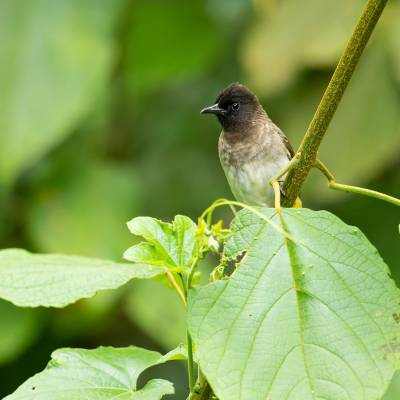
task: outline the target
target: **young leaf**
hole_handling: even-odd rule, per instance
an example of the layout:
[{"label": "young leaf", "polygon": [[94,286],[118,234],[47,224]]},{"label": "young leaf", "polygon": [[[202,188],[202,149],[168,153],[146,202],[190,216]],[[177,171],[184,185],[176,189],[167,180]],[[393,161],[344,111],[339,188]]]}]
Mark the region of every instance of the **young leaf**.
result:
[{"label": "young leaf", "polygon": [[64,400],[77,399],[96,400],[116,398],[126,400],[159,400],[165,395],[174,393],[173,383],[160,379],[155,379],[148,381],[142,389],[137,390],[137,379],[144,370],[152,366],[164,363],[170,360],[181,359],[185,357],[180,348],[178,348],[163,356],[157,352],[151,351],[137,347],[132,346],[124,348],[100,347],[94,350],[78,349],[58,349],[52,355],[52,359],[44,370],[30,378],[24,383],[12,394],[8,396],[3,400]]},{"label": "young leaf", "polygon": [[165,266],[169,268],[178,268],[183,269],[189,266],[195,251],[196,245],[196,224],[189,218],[185,216],[177,215],[172,223],[166,223],[151,217],[137,217],[128,222],[128,228],[134,234],[143,237],[146,241],[132,247],[127,250],[124,254],[124,258],[130,261],[160,266]]},{"label": "young leaf", "polygon": [[307,400],[324,399],[381,399],[398,363],[400,342],[399,291],[389,277],[389,270],[374,248],[357,228],[348,226],[328,212],[316,212],[305,209],[282,209],[280,216],[272,209],[260,209],[267,218],[262,219],[247,211],[240,212],[232,225],[233,236],[227,240],[225,251],[228,258],[245,254],[239,267],[230,278],[193,291],[189,297],[188,321],[191,334],[195,343],[199,364],[220,400],[297,399]]},{"label": "young leaf", "polygon": [[0,297],[20,306],[35,307],[39,306],[52,307],[63,307],[80,299],[94,296],[98,290],[114,289],[134,278],[143,279],[148,279],[163,273],[162,269],[148,265],[140,264],[135,265],[119,263],[103,260],[83,257],[52,254],[51,255],[33,254],[21,249],[0,250]]}]

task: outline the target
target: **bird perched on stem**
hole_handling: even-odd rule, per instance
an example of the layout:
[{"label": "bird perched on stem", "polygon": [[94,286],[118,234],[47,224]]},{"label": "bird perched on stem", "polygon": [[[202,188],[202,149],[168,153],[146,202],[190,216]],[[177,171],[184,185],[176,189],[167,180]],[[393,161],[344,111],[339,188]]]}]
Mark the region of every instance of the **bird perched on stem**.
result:
[{"label": "bird perched on stem", "polygon": [[[277,198],[270,181],[280,173],[288,164],[294,155],[293,148],[285,135],[270,119],[260,103],[256,95],[245,86],[238,83],[233,83],[222,91],[217,98],[214,105],[201,109],[201,114],[210,113],[216,115],[223,129],[219,138],[219,157],[232,192],[237,200],[250,205],[271,207]],[[280,183],[276,182],[278,194],[285,176],[282,175]],[[279,199],[274,205],[279,207]]]}]

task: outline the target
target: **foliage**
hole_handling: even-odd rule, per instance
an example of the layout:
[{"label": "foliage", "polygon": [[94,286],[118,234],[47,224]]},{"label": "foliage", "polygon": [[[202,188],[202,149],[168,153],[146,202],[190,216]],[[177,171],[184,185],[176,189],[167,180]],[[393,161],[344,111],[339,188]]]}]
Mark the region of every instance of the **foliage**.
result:
[{"label": "foliage", "polygon": [[136,264],[133,269],[130,265],[115,263],[98,259],[93,259],[75,256],[31,254],[23,250],[14,249],[0,250],[0,296],[4,299],[8,300],[19,306],[28,306],[63,307],[80,299],[93,296],[96,292],[100,290],[117,288],[133,278],[151,278],[160,274],[163,270],[146,265]]},{"label": "foliage", "polygon": [[[258,94],[270,116],[297,147],[365,0],[332,2],[328,0],[284,1],[231,0],[228,8],[223,0],[185,2],[181,0],[170,1],[168,6],[162,0],[66,1],[39,0],[27,3],[6,0],[0,3],[0,80],[2,91],[0,102],[0,247],[26,248],[35,253],[61,253],[120,260],[123,249],[136,244],[123,224],[134,215],[152,215],[158,220],[172,220],[177,210],[193,219],[215,198],[231,196],[218,162],[216,148],[218,130],[215,123],[200,118],[197,113],[229,82],[239,80],[249,84]],[[0,302],[0,398],[10,393],[30,376],[43,368],[53,350],[64,346],[93,347],[103,344],[118,346],[134,343],[161,350],[172,348],[182,339],[183,307],[170,289],[172,285],[160,274],[155,280],[135,281],[115,291],[103,291],[94,297],[83,299],[63,309],[40,309],[20,308],[4,301]],[[363,185],[396,195],[400,184],[398,100],[400,69],[399,1],[390,1],[331,125],[320,153],[340,181]],[[394,278],[400,278],[398,263],[398,230],[400,212],[389,205],[365,198],[346,196],[327,190],[324,179],[312,174],[302,193],[304,204],[313,209],[328,209],[350,224],[357,225],[376,246],[391,269]],[[177,400],[186,395],[182,366],[167,363],[166,368],[175,384]],[[206,266],[219,264],[219,260],[208,256],[195,271],[202,271],[204,283]],[[387,400],[398,400],[400,391],[397,379],[387,393]],[[133,271],[123,268],[118,284],[129,280]],[[173,327],[167,334],[160,335],[170,320]],[[220,216],[228,222],[231,216],[224,208]],[[86,293],[92,295],[98,290],[92,287]],[[109,262],[107,268],[122,264]],[[76,300],[77,291],[67,302]]]},{"label": "foliage", "polygon": [[195,343],[198,361],[218,397],[222,399],[238,399],[295,398],[307,400],[317,397],[336,399],[380,398],[396,367],[396,360],[400,360],[398,347],[399,321],[394,318],[399,312],[400,293],[388,276],[388,269],[373,247],[357,228],[351,227],[325,211],[317,211],[288,209],[277,215],[273,209],[262,210],[266,218],[262,220],[249,211],[240,212],[232,224],[233,236],[225,243],[225,257],[232,259],[244,255],[236,270],[229,280],[219,281],[194,291],[189,302],[189,326]]},{"label": "foliage", "polygon": [[154,400],[160,399],[166,394],[174,393],[173,384],[165,380],[157,379],[149,380],[142,389],[137,389],[137,380],[141,372],[150,367],[181,357],[180,351],[173,351],[163,356],[156,352],[131,346],[126,348],[115,349],[106,347],[101,347],[94,350],[78,349],[59,349],[52,354],[52,358],[45,370],[26,381],[14,394],[7,396],[4,400],[29,399],[50,399],[54,400],[76,398],[84,398],[89,400],[106,399],[117,397],[128,400],[129,399]]},{"label": "foliage", "polygon": [[[15,282],[13,292],[0,291],[0,295],[21,304],[32,306],[44,305],[61,306],[105,288],[104,281],[108,281],[108,288],[117,287],[132,278],[156,278],[160,271],[173,271],[173,287],[184,300],[189,296],[188,327],[195,344],[195,358],[219,399],[261,399],[270,397],[333,398],[381,398],[400,360],[398,348],[400,292],[389,277],[389,270],[374,248],[357,228],[350,227],[328,212],[290,209],[280,210],[247,207],[234,218],[230,230],[223,230],[220,223],[211,226],[201,217],[197,225],[187,217],[177,216],[171,224],[147,217],[138,217],[127,223],[130,231],[146,239],[126,252],[134,265],[119,264],[71,256],[35,255],[19,250],[4,250],[0,262],[4,282]],[[136,379],[145,368],[177,357],[186,359],[186,353],[179,348],[165,356],[139,348],[99,348],[95,350],[64,349],[56,351],[47,368],[27,381],[6,399],[41,398],[66,398],[74,393],[90,398],[109,398],[110,394],[130,398],[157,399],[172,392],[172,384],[162,380],[152,380],[137,392]],[[191,279],[198,264],[194,260],[217,247],[208,243],[224,243],[221,263],[210,277],[222,279],[202,287],[193,289],[199,282]],[[225,268],[230,261],[236,261],[235,271],[229,276]],[[214,207],[227,202],[220,202],[209,208],[203,216],[212,215]],[[192,362],[192,344],[188,342],[188,362]],[[122,281],[111,281],[120,273],[124,272]],[[25,279],[14,277],[16,269]],[[136,263],[146,261],[156,266]],[[77,270],[79,280],[72,271]],[[22,288],[26,296],[20,295]]]}]

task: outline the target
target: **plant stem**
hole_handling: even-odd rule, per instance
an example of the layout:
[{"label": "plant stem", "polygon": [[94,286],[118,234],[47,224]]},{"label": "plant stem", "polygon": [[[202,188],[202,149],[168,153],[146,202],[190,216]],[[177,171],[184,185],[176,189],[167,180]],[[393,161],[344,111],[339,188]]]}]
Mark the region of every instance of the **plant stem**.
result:
[{"label": "plant stem", "polygon": [[[187,337],[188,359],[188,377],[190,393],[192,393],[194,389],[195,383],[194,365],[193,354],[193,343],[192,339],[188,330],[186,332]],[[192,263],[187,277],[187,281],[183,283],[185,293],[186,301],[187,299],[188,293],[192,285],[192,280],[193,276],[198,264],[199,260],[197,256]]]},{"label": "plant stem", "polygon": [[342,184],[336,182],[334,177],[328,169],[320,160],[316,160],[315,167],[319,169],[328,179],[328,186],[333,189],[339,191],[349,192],[364,195],[370,197],[376,198],[390,203],[395,205],[400,206],[400,199],[390,196],[389,195],[372,190],[355,186],[348,185]]},{"label": "plant stem", "polygon": [[193,353],[193,346],[192,339],[188,330],[187,331],[187,337],[188,357],[188,372],[189,388],[191,393],[192,393],[195,385],[194,366]]},{"label": "plant stem", "polygon": [[194,391],[189,395],[188,400],[209,400],[213,394],[212,390],[209,384],[205,378],[200,372],[197,380]]},{"label": "plant stem", "polygon": [[197,257],[196,256],[190,268],[187,280],[187,290],[189,290],[192,286],[192,280],[198,264],[199,258]]},{"label": "plant stem", "polygon": [[285,180],[284,187],[285,197],[281,204],[286,207],[291,207],[300,193],[300,189],[316,160],[318,149],[335,112],[340,102],[362,53],[388,0],[369,0],[363,11],[361,16],[352,34],[345,50],[341,57],[332,77],[303,139],[298,151],[301,155],[299,160],[289,172]]},{"label": "plant stem", "polygon": [[165,273],[168,279],[176,291],[183,304],[186,305],[186,297],[180,286],[179,286],[170,270],[167,268],[165,268]]}]

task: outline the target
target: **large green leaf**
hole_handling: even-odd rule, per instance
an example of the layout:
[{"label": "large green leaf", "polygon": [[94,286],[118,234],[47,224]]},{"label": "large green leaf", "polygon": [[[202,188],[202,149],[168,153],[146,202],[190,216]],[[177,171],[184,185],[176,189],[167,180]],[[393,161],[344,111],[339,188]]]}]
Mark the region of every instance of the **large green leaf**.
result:
[{"label": "large green leaf", "polygon": [[397,371],[393,378],[391,383],[388,389],[383,398],[383,400],[398,400],[400,397],[400,371]]},{"label": "large green leaf", "polygon": [[321,211],[286,209],[278,216],[273,209],[260,209],[273,224],[248,212],[240,212],[232,227],[234,235],[227,241],[225,251],[228,257],[234,258],[245,253],[239,267],[228,280],[216,282],[194,291],[190,296],[188,320],[200,365],[220,399],[290,399],[324,399],[337,400],[360,399],[377,399],[382,396],[395,370],[400,355],[399,292],[388,275],[389,271],[375,249],[358,229],[348,226],[330,213]]},{"label": "large green leaf", "polygon": [[163,272],[161,268],[140,264],[133,265],[113,262],[99,259],[53,254],[49,255],[33,254],[21,249],[8,249],[0,251],[0,298],[10,301],[16,305],[34,307],[40,306],[53,307],[63,307],[80,299],[93,296],[98,290],[113,289],[121,286],[133,278],[146,279],[151,278]]},{"label": "large green leaf", "polygon": [[90,111],[100,95],[108,76],[112,61],[112,30],[115,19],[120,10],[121,1],[106,2],[71,0],[39,0],[26,2],[8,0],[0,2],[0,85],[2,92],[0,99],[0,181],[5,182],[13,180],[21,170],[33,163],[47,151],[71,132],[78,120]]},{"label": "large green leaf", "polygon": [[132,346],[126,348],[101,347],[93,350],[79,349],[59,349],[52,354],[52,358],[45,370],[29,379],[24,383],[12,394],[8,396],[3,400],[73,400],[77,399],[96,400],[117,398],[123,400],[157,400],[168,394],[174,394],[174,389],[172,383],[166,380],[154,379],[146,383],[144,387],[138,390],[137,385],[137,380],[142,371],[152,366],[164,363],[171,360],[184,358],[179,349],[163,356],[156,352]]},{"label": "large green leaf", "polygon": [[142,242],[128,249],[124,254],[124,258],[131,261],[172,268],[187,268],[193,257],[196,247],[196,232],[197,226],[189,217],[177,215],[171,224],[149,217],[137,217],[128,222],[128,227],[131,233],[144,238],[147,242]]}]

